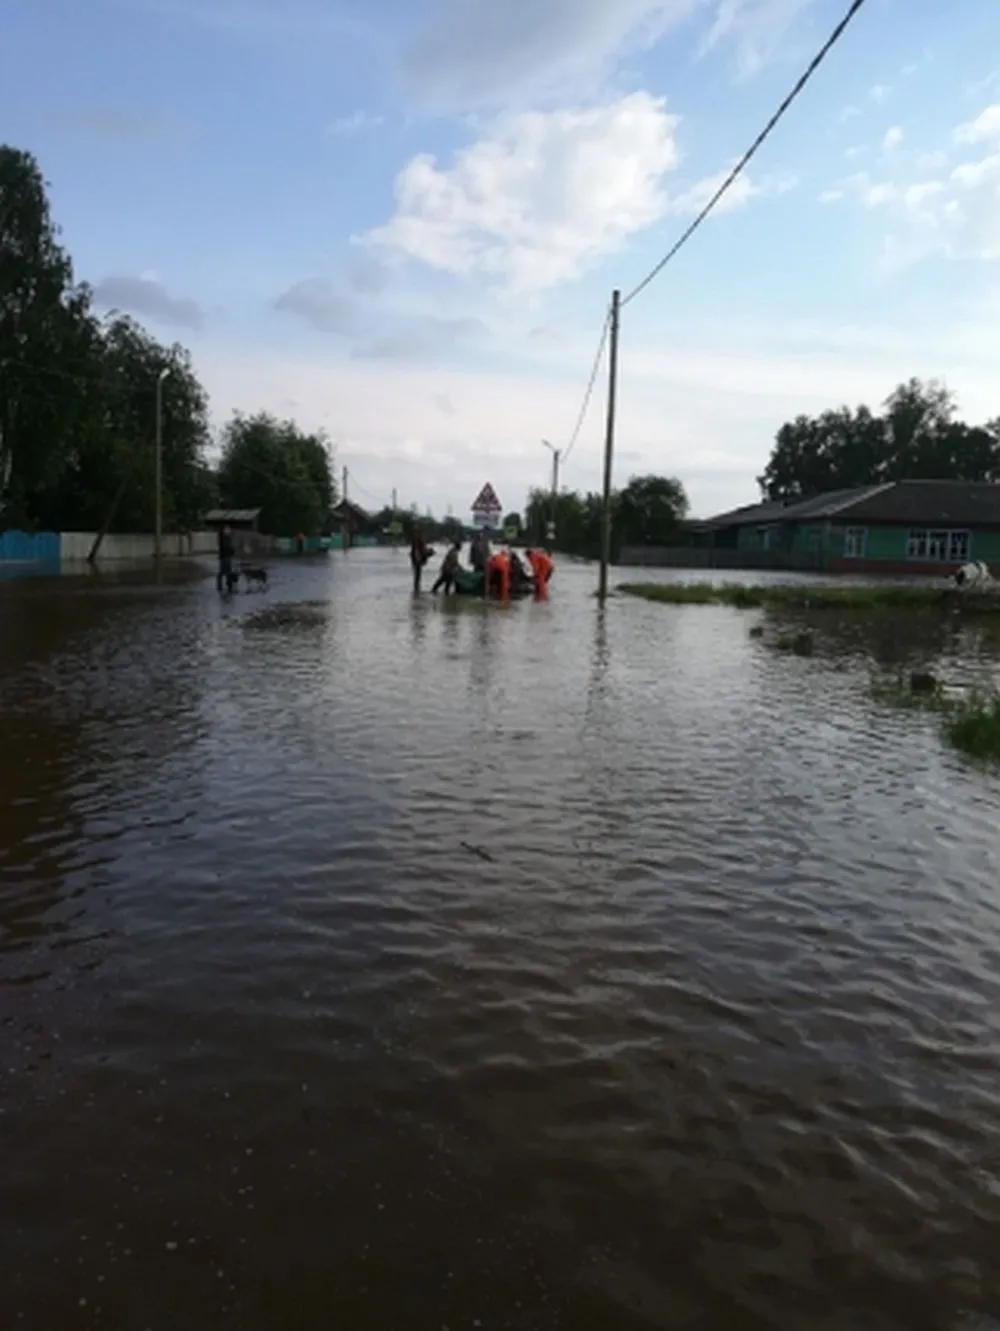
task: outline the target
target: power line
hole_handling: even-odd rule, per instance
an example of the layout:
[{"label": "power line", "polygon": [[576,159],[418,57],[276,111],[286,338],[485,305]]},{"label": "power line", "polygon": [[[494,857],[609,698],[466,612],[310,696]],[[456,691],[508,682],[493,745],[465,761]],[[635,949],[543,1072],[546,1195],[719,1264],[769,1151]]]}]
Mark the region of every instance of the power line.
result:
[{"label": "power line", "polygon": [[353,489],[359,490],[369,501],[379,504],[383,507],[387,507],[383,500],[358,482],[353,472],[350,468],[346,468],[347,473]]},{"label": "power line", "polygon": [[745,168],[797,98],[862,6],[866,0],[852,0],[849,8],[762,130],[706,204],[672,247],[640,283],[620,303],[624,307],[637,297],[658,275],[701,225]]},{"label": "power line", "polygon": [[610,323],[610,310],[606,315],[587,385],[575,425],[569,440],[561,455],[561,463],[565,464],[580,435],[589,407],[608,335]]}]

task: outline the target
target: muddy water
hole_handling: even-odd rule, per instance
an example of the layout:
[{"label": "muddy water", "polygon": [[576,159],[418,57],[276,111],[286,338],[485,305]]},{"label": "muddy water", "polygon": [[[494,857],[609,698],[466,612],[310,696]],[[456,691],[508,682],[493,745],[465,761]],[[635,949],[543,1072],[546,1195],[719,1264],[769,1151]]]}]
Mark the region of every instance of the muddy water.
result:
[{"label": "muddy water", "polygon": [[[210,581],[30,581],[0,585],[0,1155],[4,1219],[0,1327],[239,1331],[718,1328],[974,1328],[1000,1311],[1000,782],[945,751],[931,719],[885,712],[870,700],[856,625],[807,661],[778,656],[747,636],[752,617],[724,608],[613,603],[599,616],[590,571],[562,566],[550,603],[502,609],[411,600],[403,557],[355,551],[346,558],[276,565],[270,593],[219,600]],[[900,632],[881,623],[876,652],[899,653]]]}]

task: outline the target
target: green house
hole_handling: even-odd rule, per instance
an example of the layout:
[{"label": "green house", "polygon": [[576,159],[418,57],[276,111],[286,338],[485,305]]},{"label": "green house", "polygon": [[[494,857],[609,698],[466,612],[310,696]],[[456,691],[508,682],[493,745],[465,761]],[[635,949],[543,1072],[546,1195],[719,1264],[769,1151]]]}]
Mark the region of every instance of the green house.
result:
[{"label": "green house", "polygon": [[788,567],[812,567],[834,572],[945,575],[969,560],[980,560],[1000,572],[1000,484],[957,481],[906,480],[826,493],[799,501],[771,502],[744,507],[694,525],[693,537],[699,544],[741,552],[745,566],[752,567],[755,554],[764,564],[786,563]]}]

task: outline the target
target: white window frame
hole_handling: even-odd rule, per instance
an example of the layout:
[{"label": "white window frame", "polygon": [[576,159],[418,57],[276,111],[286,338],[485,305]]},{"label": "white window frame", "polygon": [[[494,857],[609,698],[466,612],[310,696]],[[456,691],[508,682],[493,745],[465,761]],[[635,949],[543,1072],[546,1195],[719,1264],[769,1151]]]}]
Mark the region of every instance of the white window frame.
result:
[{"label": "white window frame", "polygon": [[972,545],[971,532],[967,529],[941,529],[915,528],[908,531],[906,558],[910,560],[919,560],[931,563],[963,563],[969,561]]},{"label": "white window frame", "polygon": [[948,562],[953,563],[963,564],[969,561],[971,553],[971,532],[964,530],[954,530],[949,533],[949,545]]},{"label": "white window frame", "polygon": [[868,528],[855,526],[846,528],[844,536],[844,546],[843,550],[845,558],[865,558]]}]

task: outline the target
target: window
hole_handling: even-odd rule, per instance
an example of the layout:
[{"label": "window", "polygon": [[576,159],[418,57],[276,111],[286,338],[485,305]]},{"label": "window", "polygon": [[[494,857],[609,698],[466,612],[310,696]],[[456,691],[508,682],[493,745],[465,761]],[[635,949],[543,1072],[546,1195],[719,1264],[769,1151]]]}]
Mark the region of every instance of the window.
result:
[{"label": "window", "polygon": [[927,545],[927,556],[928,560],[943,562],[947,557],[950,532],[935,530],[929,533]]},{"label": "window", "polygon": [[844,540],[844,558],[864,558],[866,543],[867,529],[863,527],[850,527],[846,529]]},{"label": "window", "polygon": [[932,562],[965,563],[969,558],[970,544],[970,533],[965,530],[924,530],[917,529],[909,531],[907,543],[907,558]]},{"label": "window", "polygon": [[907,559],[925,559],[927,555],[927,532],[920,530],[910,530],[907,545]]}]

